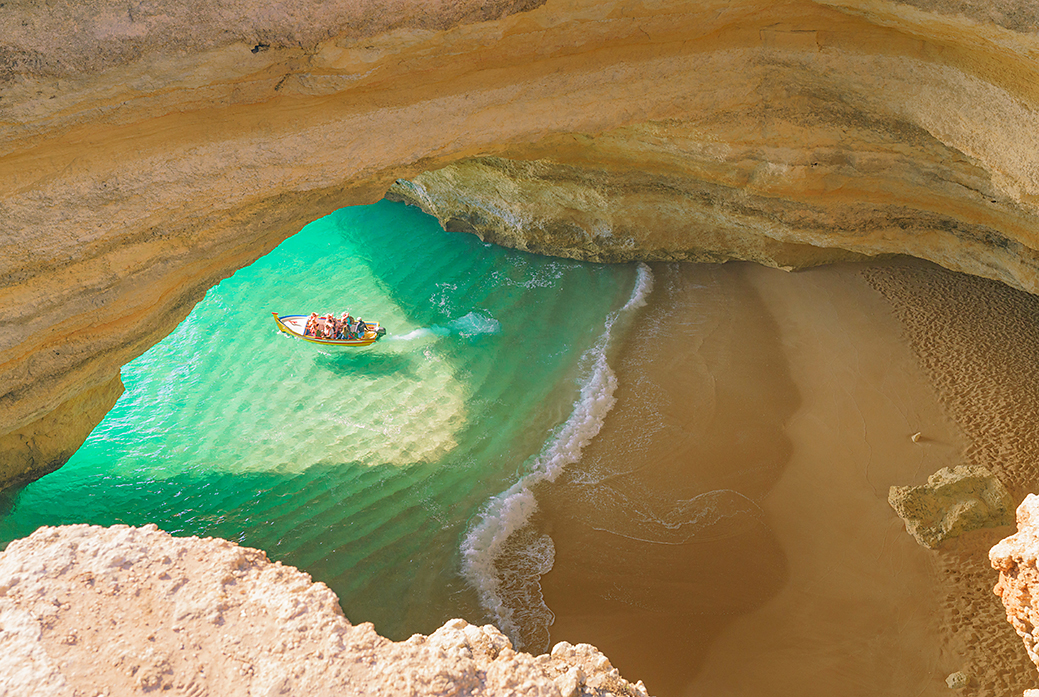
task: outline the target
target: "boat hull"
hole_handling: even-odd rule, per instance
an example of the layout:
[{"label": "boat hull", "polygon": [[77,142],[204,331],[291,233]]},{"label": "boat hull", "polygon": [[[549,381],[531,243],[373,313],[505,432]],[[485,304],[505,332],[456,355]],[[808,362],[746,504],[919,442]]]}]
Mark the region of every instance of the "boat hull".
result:
[{"label": "boat hull", "polygon": [[379,323],[366,323],[369,327],[363,338],[351,340],[331,340],[307,336],[303,334],[309,315],[280,315],[276,312],[272,312],[273,317],[280,331],[307,342],[324,346],[343,347],[365,347],[373,344],[386,333]]}]

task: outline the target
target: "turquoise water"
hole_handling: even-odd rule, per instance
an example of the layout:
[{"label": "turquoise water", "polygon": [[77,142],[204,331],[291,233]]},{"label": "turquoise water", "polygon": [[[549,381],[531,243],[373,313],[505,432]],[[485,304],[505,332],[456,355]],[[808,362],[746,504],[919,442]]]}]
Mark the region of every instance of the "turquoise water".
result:
[{"label": "turquoise water", "polygon": [[[309,225],[270,254],[216,286],[171,335],[122,370],[126,393],[66,466],[0,500],[0,540],[5,544],[46,524],[154,524],[176,535],[218,536],[265,550],[272,559],[298,566],[336,591],[351,622],[373,621],[380,632],[395,639],[432,630],[451,617],[509,623],[491,563],[503,536],[522,522],[529,481],[551,480],[597,431],[615,388],[606,360],[626,313],[646,291],[646,268],[594,265],[540,257],[485,245],[471,235],[444,233],[433,219],[401,204],[385,203],[340,210]],[[305,313],[343,310],[383,323],[390,335],[368,349],[323,349],[278,333],[269,313]]]}]

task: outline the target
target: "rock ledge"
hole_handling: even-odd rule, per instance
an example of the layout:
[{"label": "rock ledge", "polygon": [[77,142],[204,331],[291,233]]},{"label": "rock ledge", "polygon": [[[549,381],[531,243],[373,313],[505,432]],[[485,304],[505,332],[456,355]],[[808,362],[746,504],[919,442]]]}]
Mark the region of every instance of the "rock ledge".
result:
[{"label": "rock ledge", "polygon": [[514,651],[508,639],[492,625],[478,627],[456,618],[429,636],[416,635],[400,643],[378,636],[370,622],[354,626],[342,615],[335,593],[300,570],[269,561],[263,551],[241,547],[222,539],[175,538],[151,525],[142,528],[79,526],[41,528],[29,537],[12,543],[0,556],[0,693],[23,695],[134,695],[158,690],[193,695],[495,695],[516,694],[571,697],[578,695],[647,695],[644,685],[627,683],[604,655],[590,645],[559,643],[549,655],[536,656]]}]

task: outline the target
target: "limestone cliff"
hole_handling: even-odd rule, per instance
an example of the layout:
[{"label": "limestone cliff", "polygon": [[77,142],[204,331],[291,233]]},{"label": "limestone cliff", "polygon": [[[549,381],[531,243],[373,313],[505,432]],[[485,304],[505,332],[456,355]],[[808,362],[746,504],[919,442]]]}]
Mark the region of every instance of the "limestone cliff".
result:
[{"label": "limestone cliff", "polygon": [[1039,496],[1030,493],[1017,509],[1017,533],[1001,541],[991,549],[989,555],[992,566],[1000,572],[999,581],[994,591],[1001,599],[1006,609],[1007,618],[1021,638],[1031,660],[1039,668],[1039,575]]},{"label": "limestone cliff", "polygon": [[514,651],[508,639],[492,626],[477,627],[454,619],[428,637],[419,634],[397,644],[378,635],[370,623],[352,626],[342,614],[335,594],[297,569],[268,561],[264,553],[222,540],[173,537],[155,528],[75,526],[40,529],[30,537],[11,543],[0,559],[0,693],[25,696],[124,695],[152,693],[235,695],[495,695],[518,694],[570,697],[581,695],[647,695],[643,686],[626,682],[601,653],[589,645],[557,644],[551,654],[536,657]]},{"label": "limestone cliff", "polygon": [[448,224],[527,248],[588,258],[747,258],[788,267],[882,254],[909,253],[1036,292],[1039,182],[1039,11],[1027,4],[965,0],[720,0],[686,1],[538,0],[251,2],[7,0],[0,12],[0,380],[0,481],[33,476],[63,463],[118,393],[118,369],[167,334],[215,282],[262,255],[305,223],[338,207],[377,200],[396,179],[412,179],[419,199]]}]

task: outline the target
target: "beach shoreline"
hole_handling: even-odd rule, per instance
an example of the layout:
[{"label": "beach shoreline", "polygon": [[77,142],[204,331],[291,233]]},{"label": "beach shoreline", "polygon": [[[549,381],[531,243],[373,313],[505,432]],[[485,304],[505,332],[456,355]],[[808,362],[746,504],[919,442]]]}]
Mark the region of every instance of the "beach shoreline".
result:
[{"label": "beach shoreline", "polygon": [[[1028,421],[1004,408],[1028,406],[1028,398],[979,404],[956,394],[962,372],[986,380],[1012,364],[1006,353],[1032,355],[1039,343],[1026,324],[1039,299],[988,283],[918,262],[898,260],[868,265],[837,265],[793,274],[747,265],[656,265],[657,287],[642,317],[659,330],[649,348],[632,336],[617,361],[618,401],[584,458],[556,485],[538,490],[537,530],[555,541],[556,563],[540,580],[545,602],[555,615],[550,641],[593,642],[626,674],[643,680],[656,695],[947,695],[946,675],[961,670],[972,677],[972,695],[1009,695],[1034,685],[1033,670],[991,589],[996,577],[987,564],[987,549],[1008,530],[974,532],[935,552],[918,546],[886,501],[889,486],[921,484],[940,467],[993,461],[1007,455],[1007,444],[973,426],[995,412],[998,422]],[[1009,428],[1021,452],[1000,473],[1018,498],[1035,478],[1026,423]],[[956,320],[1001,337],[981,355],[969,341],[947,340]],[[985,313],[1023,326],[992,330],[977,324]],[[1020,369],[1009,380],[1022,389],[1031,373]],[[951,308],[959,293],[974,302]],[[698,507],[715,511],[709,526]],[[982,360],[989,369],[963,368]],[[941,362],[927,351],[948,354]]]}]

